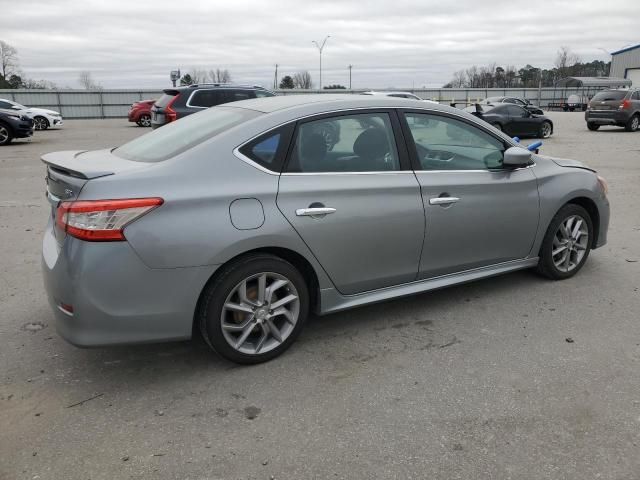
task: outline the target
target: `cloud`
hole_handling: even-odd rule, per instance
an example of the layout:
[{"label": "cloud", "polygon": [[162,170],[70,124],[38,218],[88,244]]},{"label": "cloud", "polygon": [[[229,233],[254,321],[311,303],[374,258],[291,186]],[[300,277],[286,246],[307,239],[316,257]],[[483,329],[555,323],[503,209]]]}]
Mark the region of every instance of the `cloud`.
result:
[{"label": "cloud", "polygon": [[[323,54],[323,84],[348,83],[348,65],[353,64],[353,85],[358,88],[383,87],[438,86],[448,81],[454,71],[475,64],[552,66],[558,47],[566,45],[585,60],[609,58],[601,49],[614,50],[628,44],[640,42],[637,31],[640,3],[636,0],[623,0],[610,5],[594,0],[537,2],[514,0],[440,2],[419,0],[399,2],[379,1],[243,1],[227,2],[195,1],[183,2],[167,1],[23,0],[18,9],[12,1],[11,15],[0,15],[0,38],[18,48],[22,68],[29,77],[53,81],[62,86],[77,86],[78,72],[88,70],[105,87],[157,88],[169,85],[169,71],[179,67],[184,72],[193,69],[228,68],[235,81],[272,86],[275,63],[279,64],[279,76],[307,68],[317,83],[318,52],[311,42],[331,35]],[[0,11],[8,11],[10,0],[0,0]]]}]

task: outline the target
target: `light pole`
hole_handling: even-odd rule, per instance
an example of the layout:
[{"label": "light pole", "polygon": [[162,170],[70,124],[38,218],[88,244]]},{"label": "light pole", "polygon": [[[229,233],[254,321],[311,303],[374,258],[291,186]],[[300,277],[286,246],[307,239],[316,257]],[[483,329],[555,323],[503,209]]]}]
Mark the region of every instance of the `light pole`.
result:
[{"label": "light pole", "polygon": [[312,41],[313,44],[318,48],[319,52],[319,88],[321,91],[322,87],[322,52],[325,46],[327,39],[330,38],[330,34],[324,38],[324,39],[321,45],[317,42],[316,41]]},{"label": "light pole", "polygon": [[350,64],[349,66],[348,64],[349,74],[349,90],[352,90],[352,67],[354,67]]}]

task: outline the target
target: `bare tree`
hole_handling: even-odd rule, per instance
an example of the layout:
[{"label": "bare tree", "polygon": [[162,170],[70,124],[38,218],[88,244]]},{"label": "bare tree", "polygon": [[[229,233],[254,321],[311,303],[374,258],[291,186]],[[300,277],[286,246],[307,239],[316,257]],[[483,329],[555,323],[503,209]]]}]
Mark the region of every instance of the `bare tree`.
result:
[{"label": "bare tree", "polygon": [[207,81],[207,73],[205,70],[201,70],[194,68],[192,68],[189,72],[189,76],[190,76],[192,80],[192,84],[206,83]]},{"label": "bare tree", "polygon": [[554,64],[558,72],[559,78],[563,78],[569,76],[569,67],[579,62],[580,62],[580,58],[577,54],[572,53],[570,47],[563,46],[558,50]]},{"label": "bare tree", "polygon": [[0,39],[0,73],[4,79],[8,80],[10,76],[16,72],[18,64],[17,49],[5,42]]},{"label": "bare tree", "polygon": [[309,72],[305,70],[306,71],[301,71],[293,75],[293,81],[295,88],[304,89],[312,89],[313,85],[312,78]]},{"label": "bare tree", "polygon": [[214,69],[208,71],[208,76],[211,82],[216,83],[231,83],[231,76],[230,72],[226,69],[223,70],[219,68]]},{"label": "bare tree", "polygon": [[103,87],[99,83],[94,80],[90,71],[81,71],[78,77],[78,81],[84,89],[89,90],[101,89]]}]

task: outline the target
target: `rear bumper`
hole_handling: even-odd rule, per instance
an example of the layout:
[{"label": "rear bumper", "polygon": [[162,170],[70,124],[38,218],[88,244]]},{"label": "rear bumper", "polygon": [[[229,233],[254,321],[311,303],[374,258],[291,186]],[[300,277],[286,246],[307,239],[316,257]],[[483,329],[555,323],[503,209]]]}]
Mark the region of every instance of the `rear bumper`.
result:
[{"label": "rear bumper", "polygon": [[[61,247],[55,240],[50,219],[43,241],[42,266],[45,288],[54,314],[57,332],[67,341],[77,346],[86,347],[152,342],[187,339],[191,337],[194,314],[200,293],[215,268],[205,267],[167,269],[151,269],[142,262],[127,242],[85,242],[68,236]],[[60,304],[72,305],[73,313],[66,313]]]},{"label": "rear bumper", "polygon": [[608,111],[594,111],[593,110],[585,112],[585,120],[589,123],[600,125],[625,125],[631,116],[630,112],[614,110]]}]

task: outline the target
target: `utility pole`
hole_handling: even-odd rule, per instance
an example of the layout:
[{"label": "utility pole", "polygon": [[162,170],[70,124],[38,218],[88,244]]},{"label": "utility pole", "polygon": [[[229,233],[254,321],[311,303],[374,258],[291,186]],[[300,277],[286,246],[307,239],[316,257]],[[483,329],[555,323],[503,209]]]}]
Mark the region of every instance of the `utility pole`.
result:
[{"label": "utility pole", "polygon": [[322,52],[325,46],[327,39],[330,38],[330,35],[327,35],[320,46],[319,42],[313,41],[311,42],[318,48],[319,52],[319,88],[321,91],[322,87]]},{"label": "utility pole", "polygon": [[350,64],[349,66],[348,64],[349,74],[349,90],[352,90],[352,67],[354,67]]},{"label": "utility pole", "polygon": [[277,89],[278,85],[277,81],[278,79],[278,64],[275,64],[274,85],[273,83],[273,86],[274,90]]}]

